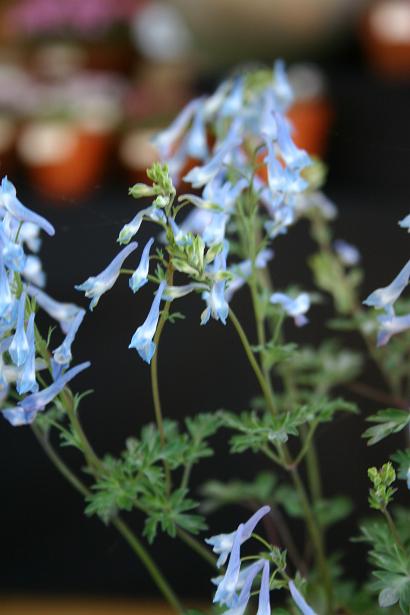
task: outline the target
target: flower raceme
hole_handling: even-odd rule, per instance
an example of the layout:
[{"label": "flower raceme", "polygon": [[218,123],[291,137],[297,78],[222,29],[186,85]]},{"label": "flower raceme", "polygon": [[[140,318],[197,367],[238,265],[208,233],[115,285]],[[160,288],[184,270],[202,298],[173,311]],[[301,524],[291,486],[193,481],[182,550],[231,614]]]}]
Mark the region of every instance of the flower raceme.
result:
[{"label": "flower raceme", "polygon": [[[71,347],[85,312],[73,304],[58,303],[37,286],[43,286],[46,280],[38,256],[25,253],[25,247],[37,253],[41,245],[40,230],[54,236],[54,229],[48,221],[23,205],[17,197],[16,189],[5,176],[0,185],[0,365],[1,411],[4,417],[13,426],[29,424],[34,421],[36,415],[58,396],[68,382],[89,365],[87,362],[68,370],[71,360]],[[54,352],[53,360],[35,325],[36,310],[40,307],[59,323],[67,338]],[[45,375],[39,380],[37,371],[49,369],[52,382],[40,389],[40,382],[44,383]],[[60,364],[58,371],[53,368],[56,361]],[[13,398],[13,407],[8,400],[9,393]]]},{"label": "flower raceme", "polygon": [[[270,600],[270,565],[275,562],[270,562],[270,553],[263,554],[250,565],[242,567],[240,550],[242,545],[251,538],[257,525],[270,511],[270,506],[263,506],[252,515],[247,522],[240,524],[233,533],[216,535],[204,541],[213,547],[213,552],[219,555],[217,566],[221,567],[228,561],[225,574],[213,580],[217,587],[214,598],[214,602],[221,606],[227,606],[224,615],[243,615],[247,608],[251,595],[255,595],[254,587],[256,580],[260,575],[257,615],[270,615],[271,611]],[[308,605],[302,595],[296,587],[294,582],[285,575],[292,599],[304,615],[316,615],[312,608]]]}]

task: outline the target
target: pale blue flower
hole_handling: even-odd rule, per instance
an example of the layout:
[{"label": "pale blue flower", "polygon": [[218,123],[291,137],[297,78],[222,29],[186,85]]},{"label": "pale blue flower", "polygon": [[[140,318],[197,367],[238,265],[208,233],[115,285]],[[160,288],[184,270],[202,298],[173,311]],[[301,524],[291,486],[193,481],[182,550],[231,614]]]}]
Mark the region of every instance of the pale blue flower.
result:
[{"label": "pale blue flower", "polygon": [[162,281],[159,286],[152,304],[151,308],[145,321],[135,332],[129,345],[129,348],[135,348],[143,360],[149,364],[150,363],[155,351],[155,344],[153,340],[158,322],[159,318],[159,311],[161,299],[166,286],[166,282]]},{"label": "pale blue flower", "polygon": [[266,559],[263,563],[261,584],[260,588],[259,597],[258,609],[256,615],[271,615],[270,596],[270,572],[269,563]]},{"label": "pale blue flower", "polygon": [[71,380],[79,373],[90,366],[90,362],[86,362],[72,368],[59,377],[54,383],[41,391],[28,396],[23,399],[13,408],[9,408],[3,411],[3,416],[14,426],[26,425],[32,423],[38,412],[43,411],[46,406],[58,395],[70,380]]},{"label": "pale blue flower", "polygon": [[[203,293],[203,297],[208,305],[201,315],[201,325],[205,325],[211,316],[215,319],[221,321],[225,326],[229,311],[229,307],[225,295],[226,280],[217,278],[213,282],[210,291],[206,291]],[[213,264],[213,274],[216,276],[221,273],[226,271],[226,260],[228,249],[228,244],[226,241],[223,250],[215,257]]]},{"label": "pale blue flower", "polygon": [[241,77],[237,77],[234,82],[232,86],[231,90],[222,103],[219,110],[219,115],[222,117],[236,117],[242,111],[243,107],[244,85],[244,79]]},{"label": "pale blue flower", "polygon": [[34,224],[43,229],[48,235],[52,236],[56,233],[53,227],[46,219],[27,208],[20,202],[16,195],[16,190],[13,184],[5,177],[3,177],[0,189],[0,204],[16,219],[22,222],[29,222]]},{"label": "pale blue flower", "polygon": [[137,234],[141,226],[143,219],[146,218],[150,220],[164,224],[166,223],[166,218],[164,212],[158,207],[152,205],[149,207],[141,210],[135,215],[133,219],[122,228],[117,239],[118,243],[123,245],[128,244],[133,237]]},{"label": "pale blue flower", "polygon": [[19,367],[25,363],[29,353],[29,346],[24,325],[25,323],[25,314],[26,294],[24,291],[20,297],[18,304],[18,310],[16,330],[9,348],[9,353],[14,364]]},{"label": "pale blue flower", "polygon": [[144,248],[139,265],[133,274],[129,281],[129,285],[133,292],[135,293],[143,286],[148,282],[149,263],[150,251],[151,246],[154,242],[154,238],[151,238],[147,243]]},{"label": "pale blue flower", "polygon": [[335,240],[333,244],[334,249],[343,264],[347,266],[352,266],[357,265],[360,261],[360,253],[358,249],[354,246],[350,244],[343,240]]},{"label": "pale blue flower", "polygon": [[366,305],[381,309],[385,309],[388,313],[393,313],[393,305],[402,293],[408,284],[410,275],[410,259],[399,273],[389,285],[385,287],[377,289],[370,294],[363,302]]},{"label": "pale blue flower", "polygon": [[377,340],[377,346],[383,346],[387,344],[392,336],[410,329],[410,314],[405,315],[401,316],[397,316],[393,314],[388,314],[383,316],[379,316],[378,320],[381,326],[378,333]]},{"label": "pale blue flower", "polygon": [[5,268],[3,262],[0,261],[0,316],[2,317],[9,310],[12,305],[14,301],[11,291],[8,276]]},{"label": "pale blue flower", "polygon": [[[205,542],[213,547],[213,552],[219,555],[217,566],[220,567],[224,565],[232,549],[236,531],[228,534],[220,534],[204,540]],[[255,512],[243,526],[243,529],[241,537],[241,544],[250,538],[256,526],[263,517],[270,512],[270,506],[263,506]]]},{"label": "pale blue flower", "polygon": [[[246,574],[240,594],[232,598],[232,606],[222,615],[242,615],[244,614],[249,602],[252,588],[255,578],[262,568],[264,564],[263,560],[259,560],[246,568]],[[239,582],[235,588],[239,589]],[[241,577],[241,571],[238,576]]]},{"label": "pale blue flower", "polygon": [[265,222],[264,227],[266,231],[269,238],[273,239],[282,234],[286,233],[289,226],[293,224],[295,220],[295,211],[291,204],[283,203],[278,207],[274,214],[273,219]]},{"label": "pale blue flower", "polygon": [[229,218],[226,214],[222,213],[214,213],[209,223],[204,230],[203,234],[203,238],[207,246],[211,246],[217,244],[222,243],[225,238],[226,226]]},{"label": "pale blue flower", "polygon": [[91,298],[90,309],[91,311],[96,306],[101,296],[106,292],[112,288],[120,274],[120,271],[124,261],[138,246],[137,242],[132,242],[120,251],[120,252],[106,268],[99,275],[89,277],[85,282],[80,285],[76,285],[75,288],[80,291],[85,291],[85,296]]},{"label": "pale blue flower", "polygon": [[288,166],[293,170],[299,171],[305,167],[309,166],[311,164],[311,160],[307,152],[297,147],[293,141],[290,134],[289,126],[286,119],[281,113],[275,112],[275,116],[277,127],[277,142],[281,152],[281,155]]},{"label": "pale blue flower", "polygon": [[35,299],[38,305],[50,316],[57,322],[59,323],[64,334],[67,334],[73,321],[78,313],[83,308],[71,303],[65,303],[56,301],[43,291],[32,286],[28,286],[27,291],[30,296]]},{"label": "pale blue flower", "polygon": [[402,228],[407,228],[408,232],[410,232],[410,215],[409,213],[406,217],[399,221],[399,226]]},{"label": "pale blue flower", "polygon": [[240,547],[243,541],[242,538],[242,534],[244,527],[241,523],[235,532],[228,564],[225,574],[218,586],[213,601],[214,603],[225,604],[230,607],[236,595],[237,585],[241,563],[240,556]]},{"label": "pale blue flower", "polygon": [[[19,233],[19,239],[21,243],[26,244],[30,251],[35,253],[39,252],[41,247],[40,228],[35,224],[31,222],[26,222],[21,225]],[[17,228],[20,226],[19,224]]]},{"label": "pale blue flower", "polygon": [[[234,294],[241,288],[252,273],[252,262],[249,258],[236,264],[230,268],[230,273],[234,275],[233,279],[229,281],[229,283],[225,291],[225,297],[228,303],[230,302]],[[264,249],[259,252],[255,260],[255,267],[258,269],[263,269],[272,258],[274,254],[272,250],[268,249]]]},{"label": "pale blue flower", "polygon": [[308,293],[302,293],[293,298],[283,293],[273,293],[270,298],[270,303],[281,305],[286,314],[294,318],[295,324],[300,327],[306,324],[309,320],[305,317],[305,313],[309,310],[310,304],[310,299]]},{"label": "pale blue flower", "polygon": [[192,237],[182,229],[178,226],[174,219],[169,218],[169,224],[171,227],[175,242],[178,246],[182,247],[187,246],[192,244]]},{"label": "pale blue flower", "polygon": [[28,255],[26,259],[24,268],[22,272],[23,276],[27,282],[32,283],[41,288],[45,286],[46,282],[46,277],[45,273],[42,268],[42,264],[40,259],[36,256],[32,255]]},{"label": "pale blue flower", "polygon": [[317,615],[317,613],[308,605],[306,601],[302,595],[296,587],[292,579],[289,583],[289,589],[293,600],[303,615]]},{"label": "pale blue flower", "polygon": [[277,101],[283,110],[289,107],[293,100],[294,99],[293,92],[286,74],[285,63],[280,58],[275,62],[273,74],[274,80],[274,88],[275,94]]},{"label": "pale blue flower", "polygon": [[68,332],[62,344],[57,348],[53,352],[53,356],[54,360],[58,365],[65,366],[69,365],[72,359],[71,347],[80,326],[83,320],[86,313],[84,309],[80,309],[73,320],[71,324]]},{"label": "pale blue flower", "polygon": [[196,99],[189,102],[167,129],[157,134],[153,139],[153,143],[156,147],[161,155],[161,157],[165,159],[169,158],[174,147],[181,138],[192,119],[195,113],[202,103],[202,99]]},{"label": "pale blue flower", "polygon": [[407,486],[410,491],[410,466],[407,471],[406,477],[407,485]]},{"label": "pale blue flower", "polygon": [[185,233],[191,233],[196,234],[202,236],[206,228],[210,223],[212,219],[212,212],[208,210],[196,208],[189,212],[180,225],[180,229]]},{"label": "pale blue flower", "polygon": [[233,149],[242,143],[239,134],[239,125],[235,120],[232,124],[228,134],[222,143],[217,148],[215,153],[205,165],[194,167],[184,178],[185,181],[191,183],[193,187],[198,188],[207,184],[212,180],[213,180],[223,167],[224,163],[226,163]]},{"label": "pale blue flower", "polygon": [[302,192],[308,185],[306,181],[301,176],[298,169],[292,169],[285,167],[283,167],[276,156],[274,147],[270,139],[266,139],[266,143],[268,151],[268,156],[264,159],[267,163],[268,179],[268,185],[276,202],[277,193],[283,194],[291,192],[296,193]]},{"label": "pale blue flower", "polygon": [[6,233],[2,224],[0,224],[0,241],[1,255],[5,266],[14,271],[21,273],[25,266],[26,257],[22,246],[10,240]]},{"label": "pale blue flower", "polygon": [[36,393],[39,388],[36,378],[36,369],[35,356],[36,350],[35,346],[34,323],[35,314],[32,312],[29,318],[27,328],[27,339],[29,347],[28,355],[26,361],[21,369],[17,379],[17,392],[21,395],[29,392]]},{"label": "pale blue flower", "polygon": [[185,148],[186,154],[193,158],[200,160],[205,160],[209,155],[206,130],[204,120],[204,114],[203,110],[200,106],[196,111],[193,120],[192,125],[186,137],[185,144]]}]

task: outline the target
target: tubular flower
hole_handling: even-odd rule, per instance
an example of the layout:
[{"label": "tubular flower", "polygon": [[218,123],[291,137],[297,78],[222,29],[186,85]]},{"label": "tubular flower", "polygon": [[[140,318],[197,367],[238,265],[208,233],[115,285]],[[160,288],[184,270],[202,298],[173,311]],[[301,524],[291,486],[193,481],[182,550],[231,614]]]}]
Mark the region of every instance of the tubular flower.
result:
[{"label": "tubular flower", "polygon": [[352,266],[357,265],[360,261],[360,253],[358,249],[354,246],[350,244],[343,240],[336,240],[333,244],[334,249],[339,258],[344,265],[348,266]]},{"label": "tubular flower", "polygon": [[53,352],[53,357],[55,362],[60,365],[65,366],[69,365],[72,359],[71,348],[73,342],[86,313],[84,309],[80,309],[77,313],[73,320],[71,324],[68,332],[62,344],[57,348]]},{"label": "tubular flower", "polygon": [[4,417],[14,426],[26,425],[33,422],[38,412],[43,411],[46,406],[57,396],[70,380],[71,380],[79,373],[90,366],[90,362],[86,362],[72,368],[59,377],[53,384],[39,392],[26,397],[18,403],[16,407],[7,409],[3,411]]},{"label": "tubular flower", "polygon": [[126,258],[136,249],[138,244],[134,242],[125,247],[120,252],[106,268],[99,275],[90,277],[84,283],[75,286],[76,290],[85,291],[86,297],[91,297],[90,310],[92,310],[97,305],[100,298],[103,294],[112,288],[120,274],[121,267]]},{"label": "tubular flower", "polygon": [[28,286],[27,292],[48,315],[60,324],[63,333],[67,334],[73,321],[81,308],[75,304],[59,302],[50,297],[48,294],[41,290],[32,286]]},{"label": "tubular flower", "polygon": [[132,291],[135,293],[143,286],[148,282],[149,262],[149,255],[151,246],[155,242],[152,237],[147,243],[144,248],[138,268],[135,271],[129,281],[129,285]]},{"label": "tubular flower", "polygon": [[29,347],[29,351],[26,360],[19,373],[16,387],[19,394],[22,395],[29,392],[36,393],[39,388],[36,378],[36,364],[35,355],[36,353],[34,331],[34,321],[35,315],[33,311],[29,318],[27,328],[27,339]]},{"label": "tubular flower", "polygon": [[128,347],[131,348],[135,348],[143,360],[149,364],[150,363],[155,351],[155,344],[153,340],[158,322],[159,318],[159,309],[162,296],[166,286],[166,282],[162,281],[158,288],[150,310],[145,321],[135,332]]},{"label": "tubular flower", "polygon": [[318,615],[307,603],[302,595],[296,587],[295,583],[291,580],[289,583],[289,589],[293,600],[303,615]]},{"label": "tubular flower", "polygon": [[228,243],[225,241],[224,249],[215,257],[213,265],[213,273],[216,279],[212,284],[210,291],[205,291],[202,295],[208,305],[201,315],[201,325],[205,325],[209,320],[210,316],[217,320],[219,320],[225,325],[229,312],[229,306],[225,297],[225,293],[226,281],[223,279],[218,279],[217,276],[226,271],[226,258],[228,250]]},{"label": "tubular flower", "polygon": [[9,348],[9,353],[15,365],[19,367],[25,363],[29,353],[29,346],[24,326],[26,298],[26,293],[23,292],[19,300],[17,322],[16,330]]},{"label": "tubular flower", "polygon": [[305,315],[310,306],[310,301],[308,293],[301,293],[294,299],[283,293],[273,293],[270,298],[270,303],[281,305],[286,314],[294,318],[295,325],[300,326],[307,324],[308,320]]},{"label": "tubular flower", "polygon": [[4,207],[7,212],[17,220],[21,222],[28,222],[36,225],[45,231],[48,235],[52,236],[56,233],[53,227],[46,219],[27,208],[20,202],[16,195],[16,190],[13,184],[5,176],[2,180],[0,190],[0,206]]},{"label": "tubular flower", "polygon": [[410,275],[410,260],[409,260],[392,282],[387,286],[374,291],[362,302],[366,305],[381,309],[385,309],[387,313],[393,314],[393,306],[395,302],[400,296],[408,284]]}]

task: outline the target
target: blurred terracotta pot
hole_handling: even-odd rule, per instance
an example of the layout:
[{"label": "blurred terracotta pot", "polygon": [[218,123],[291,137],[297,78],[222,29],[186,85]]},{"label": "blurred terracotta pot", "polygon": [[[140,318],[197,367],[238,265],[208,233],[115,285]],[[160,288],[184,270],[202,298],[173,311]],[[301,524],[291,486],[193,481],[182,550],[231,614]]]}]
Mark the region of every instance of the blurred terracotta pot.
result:
[{"label": "blurred terracotta pot", "polygon": [[370,63],[377,71],[391,77],[410,79],[410,0],[378,0],[370,8],[363,19],[361,35],[362,43]]},{"label": "blurred terracotta pot", "polygon": [[12,173],[14,171],[16,164],[15,148],[18,130],[16,122],[11,118],[7,116],[0,116],[0,176]]},{"label": "blurred terracotta pot", "polygon": [[310,154],[321,158],[325,155],[328,139],[329,130],[333,114],[331,106],[327,99],[323,98],[316,98],[316,99],[297,101],[292,105],[287,114],[294,128],[292,135],[294,141],[297,146],[305,150]]},{"label": "blurred terracotta pot", "polygon": [[72,200],[84,197],[102,178],[112,143],[112,132],[85,126],[75,122],[39,121],[27,125],[22,132],[18,144],[18,152],[27,169],[30,178],[35,187],[48,197],[57,199],[59,205],[72,205]]},{"label": "blurred terracotta pot", "polygon": [[130,41],[126,39],[126,33],[123,38],[116,40],[102,40],[88,41],[85,47],[85,65],[87,69],[99,71],[107,71],[115,73],[129,74],[131,71],[137,59],[136,51]]}]

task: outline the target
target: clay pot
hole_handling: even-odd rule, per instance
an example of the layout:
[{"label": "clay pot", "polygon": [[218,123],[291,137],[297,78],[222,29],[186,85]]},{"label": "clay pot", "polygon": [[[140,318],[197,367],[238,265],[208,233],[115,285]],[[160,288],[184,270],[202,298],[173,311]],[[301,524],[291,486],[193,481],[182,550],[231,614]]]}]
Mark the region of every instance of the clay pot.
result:
[{"label": "clay pot", "polygon": [[300,148],[306,150],[309,154],[323,158],[325,154],[327,145],[329,130],[333,114],[331,106],[326,98],[317,98],[309,100],[296,101],[288,111],[287,116],[293,124],[294,130],[292,134],[295,144]]},{"label": "clay pot", "polygon": [[146,169],[154,163],[158,158],[158,152],[151,142],[151,139],[157,130],[139,128],[135,128],[125,135],[121,140],[118,152],[121,164],[126,171],[128,179],[131,185],[138,182],[147,182]]},{"label": "clay pot", "polygon": [[104,173],[106,161],[112,146],[112,132],[74,122],[40,121],[28,124],[23,130],[18,143],[18,151],[33,184],[37,189],[49,198],[57,199],[59,205],[72,205],[72,200],[80,199],[87,195],[101,180]]},{"label": "clay pot", "polygon": [[361,40],[369,62],[376,71],[389,77],[404,79],[410,79],[410,4],[408,0],[377,0],[370,8],[363,19],[361,31]]}]

